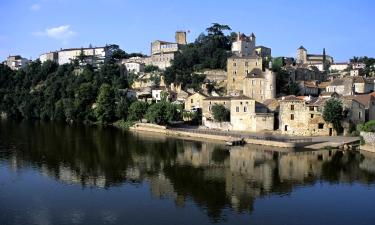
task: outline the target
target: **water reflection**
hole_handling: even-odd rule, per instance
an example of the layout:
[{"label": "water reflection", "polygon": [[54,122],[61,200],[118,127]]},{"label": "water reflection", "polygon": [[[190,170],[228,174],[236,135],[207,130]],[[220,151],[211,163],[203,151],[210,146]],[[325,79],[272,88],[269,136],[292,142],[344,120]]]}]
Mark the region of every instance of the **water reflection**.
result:
[{"label": "water reflection", "polygon": [[[162,136],[150,134],[120,132],[114,129],[104,129],[80,126],[69,126],[38,123],[15,123],[2,121],[0,137],[0,164],[7,165],[12,171],[20,171],[32,167],[42,174],[65,184],[79,185],[84,188],[89,187],[110,189],[125,183],[140,184],[147,184],[153,197],[173,199],[177,207],[184,207],[187,200],[191,199],[206,212],[209,217],[215,221],[223,218],[223,209],[230,208],[238,212],[252,212],[255,200],[266,196],[287,194],[292,192],[295,187],[312,185],[316,182],[345,183],[358,182],[364,184],[373,184],[375,180],[375,154],[363,154],[333,150],[287,152],[282,149],[269,148],[260,146],[228,147],[215,143],[173,139]],[[77,221],[81,221],[82,211],[72,211],[72,218]],[[112,219],[115,217],[107,213],[105,218]]]}]

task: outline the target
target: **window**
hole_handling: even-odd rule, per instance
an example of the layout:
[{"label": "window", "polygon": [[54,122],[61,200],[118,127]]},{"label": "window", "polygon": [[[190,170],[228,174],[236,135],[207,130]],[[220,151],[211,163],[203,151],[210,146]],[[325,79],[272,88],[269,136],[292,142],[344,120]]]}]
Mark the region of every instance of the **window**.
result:
[{"label": "window", "polygon": [[233,63],[234,68],[236,65],[236,63]]},{"label": "window", "polygon": [[291,120],[294,120],[294,114],[291,114],[290,117]]},{"label": "window", "polygon": [[294,110],[294,105],[291,105],[290,108],[293,112]]},{"label": "window", "polygon": [[239,103],[242,105],[242,102]]},{"label": "window", "polygon": [[244,112],[247,112],[247,107],[245,105],[244,110]]},{"label": "window", "polygon": [[239,112],[239,107],[237,105],[236,110],[236,112]]},{"label": "window", "polygon": [[358,114],[358,118],[361,119],[362,115],[362,112],[359,112]]},{"label": "window", "polygon": [[191,99],[191,103],[193,103],[193,99]]},{"label": "window", "polygon": [[245,62],[245,66],[248,66],[248,62]]},{"label": "window", "polygon": [[323,129],[324,127],[324,123],[319,123],[318,125],[318,129]]},{"label": "window", "polygon": [[310,114],[310,117],[313,118],[314,118],[314,114]]},{"label": "window", "polygon": [[309,111],[314,111],[314,107],[312,106],[310,106],[309,109]]}]

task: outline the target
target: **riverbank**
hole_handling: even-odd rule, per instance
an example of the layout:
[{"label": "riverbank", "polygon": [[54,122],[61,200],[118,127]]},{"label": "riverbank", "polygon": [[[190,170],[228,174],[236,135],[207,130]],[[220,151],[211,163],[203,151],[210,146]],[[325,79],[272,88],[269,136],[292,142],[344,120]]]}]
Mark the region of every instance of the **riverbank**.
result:
[{"label": "riverbank", "polygon": [[167,128],[166,126],[162,126],[153,124],[143,123],[137,123],[130,127],[129,128],[130,131],[143,132],[150,132],[157,133],[169,136],[187,138],[193,138],[198,140],[202,140],[202,139],[218,141],[223,143],[227,142],[230,138],[243,138],[247,144],[261,145],[282,148],[291,148],[289,149],[302,148],[317,143],[310,138],[287,138],[285,137],[277,139],[277,138],[269,136],[260,136],[256,137],[254,136],[250,137],[249,135],[236,133],[208,130],[197,129],[175,128]]}]

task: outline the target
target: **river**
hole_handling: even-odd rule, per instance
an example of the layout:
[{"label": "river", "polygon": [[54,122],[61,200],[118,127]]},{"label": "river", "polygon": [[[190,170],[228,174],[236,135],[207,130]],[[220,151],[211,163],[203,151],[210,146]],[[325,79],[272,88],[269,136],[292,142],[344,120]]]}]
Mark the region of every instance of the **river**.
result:
[{"label": "river", "polygon": [[0,225],[37,224],[43,225],[54,224],[154,224],[172,225],[189,224],[284,224],[290,225],[319,224],[341,225],[348,224],[375,224],[375,154],[346,152],[334,150],[309,151],[305,150],[291,151],[260,146],[228,147],[218,143],[171,138],[160,135],[127,132],[111,128],[102,128],[89,126],[34,122],[14,122],[2,120],[0,124]]}]

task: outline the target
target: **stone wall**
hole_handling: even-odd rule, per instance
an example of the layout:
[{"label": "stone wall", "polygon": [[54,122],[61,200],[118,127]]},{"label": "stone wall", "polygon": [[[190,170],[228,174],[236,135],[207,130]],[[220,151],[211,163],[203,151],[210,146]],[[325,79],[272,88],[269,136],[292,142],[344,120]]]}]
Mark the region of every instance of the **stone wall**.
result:
[{"label": "stone wall", "polygon": [[368,145],[375,147],[375,132],[360,132],[360,134],[363,138],[367,146]]},{"label": "stone wall", "polygon": [[230,122],[216,122],[209,120],[208,120],[205,118],[203,118],[202,121],[203,126],[204,126],[210,129],[227,130],[233,130],[233,128]]}]

